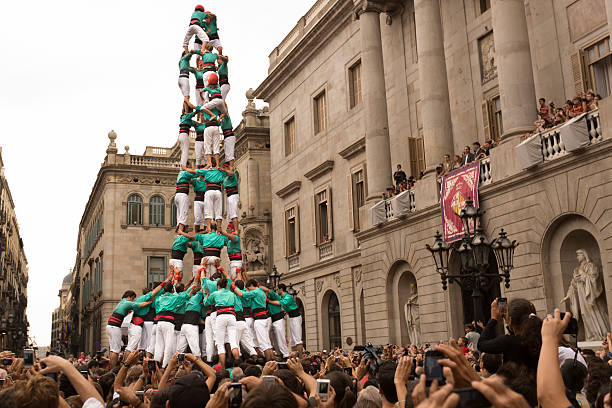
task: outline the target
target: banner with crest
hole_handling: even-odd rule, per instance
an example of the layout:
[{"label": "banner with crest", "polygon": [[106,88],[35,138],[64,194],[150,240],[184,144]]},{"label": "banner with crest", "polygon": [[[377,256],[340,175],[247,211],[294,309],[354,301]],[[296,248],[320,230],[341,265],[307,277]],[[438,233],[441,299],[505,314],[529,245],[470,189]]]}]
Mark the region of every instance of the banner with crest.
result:
[{"label": "banner with crest", "polygon": [[456,170],[443,176],[442,180],[441,201],[441,205],[443,232],[443,237],[446,242],[452,242],[462,238],[464,234],[464,227],[461,220],[456,214],[460,214],[461,210],[465,207],[465,202],[470,198],[474,201],[473,205],[477,208],[479,207],[478,198],[478,188],[480,173],[480,161],[475,161],[469,165]]}]

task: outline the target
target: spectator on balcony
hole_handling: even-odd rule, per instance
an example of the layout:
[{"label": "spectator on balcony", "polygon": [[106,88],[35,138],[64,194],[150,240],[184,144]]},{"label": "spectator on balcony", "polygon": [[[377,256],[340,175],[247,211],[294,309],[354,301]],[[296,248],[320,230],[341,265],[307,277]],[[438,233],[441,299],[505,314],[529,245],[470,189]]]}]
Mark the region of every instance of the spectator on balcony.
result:
[{"label": "spectator on balcony", "polygon": [[395,196],[396,194],[396,189],[393,185],[387,188],[387,198],[391,198]]},{"label": "spectator on balcony", "polygon": [[572,101],[568,99],[563,107],[564,113],[566,118],[568,118],[570,112],[573,107],[573,105]]},{"label": "spectator on balcony", "polygon": [[546,102],[545,98],[540,98],[538,101],[540,105],[539,110],[538,108],[538,113],[541,119],[545,121],[548,124],[552,124],[552,119],[550,115],[551,110],[549,106],[545,104],[547,103]]},{"label": "spectator on balcony", "polygon": [[466,145],[464,148],[463,153],[461,160],[461,166],[464,166],[474,161],[474,157],[470,151],[470,147]]},{"label": "spectator on balcony", "polygon": [[592,90],[588,90],[585,97],[587,105],[587,111],[591,111],[597,109],[598,107],[598,99],[596,99],[596,95]]},{"label": "spectator on balcony", "polygon": [[414,189],[415,185],[415,180],[414,176],[411,175],[408,179],[406,183],[407,185],[407,189],[410,190]]},{"label": "spectator on balcony", "polygon": [[473,154],[474,160],[479,160],[484,158],[488,156],[488,152],[487,152],[483,149],[478,141],[473,142],[473,148],[474,152]]},{"label": "spectator on balcony", "polygon": [[446,174],[453,170],[453,163],[451,159],[450,154],[446,154],[444,155],[443,168],[443,174]]},{"label": "spectator on balcony", "polygon": [[461,162],[462,160],[460,156],[455,154],[453,158],[452,169],[453,170],[455,170],[461,167],[462,163]]},{"label": "spectator on balcony", "polygon": [[399,191],[399,185],[406,180],[406,176],[405,172],[401,169],[401,165],[397,163],[397,169],[395,173],[394,171],[393,177],[395,182],[398,189]]},{"label": "spectator on balcony", "polygon": [[567,117],[563,108],[557,108],[556,111],[555,115],[554,124],[555,126],[559,125],[563,123],[567,120]]},{"label": "spectator on balcony", "polygon": [[586,100],[584,100],[579,96],[575,96],[572,100],[572,108],[571,108],[568,116],[571,118],[581,115],[581,114],[586,112]]}]

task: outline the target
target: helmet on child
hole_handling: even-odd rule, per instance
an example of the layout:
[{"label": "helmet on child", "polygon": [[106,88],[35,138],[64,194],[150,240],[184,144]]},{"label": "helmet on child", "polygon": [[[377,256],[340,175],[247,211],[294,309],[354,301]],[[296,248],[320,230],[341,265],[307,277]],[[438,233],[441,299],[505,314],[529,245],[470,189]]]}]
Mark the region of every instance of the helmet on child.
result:
[{"label": "helmet on child", "polygon": [[203,5],[198,5],[195,7],[195,11],[199,11],[204,12],[204,10],[205,10]]},{"label": "helmet on child", "polygon": [[208,83],[211,84],[217,84],[218,82],[218,75],[215,73],[211,73],[209,77],[208,78]]}]

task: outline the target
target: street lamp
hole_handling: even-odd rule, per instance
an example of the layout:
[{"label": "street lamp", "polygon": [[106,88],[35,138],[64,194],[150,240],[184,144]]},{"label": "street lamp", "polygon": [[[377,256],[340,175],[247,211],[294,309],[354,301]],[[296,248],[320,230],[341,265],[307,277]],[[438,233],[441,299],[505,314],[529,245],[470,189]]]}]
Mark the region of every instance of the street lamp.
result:
[{"label": "street lamp", "polygon": [[275,265],[274,265],[272,269],[272,272],[268,275],[267,282],[266,282],[268,287],[272,287],[273,288],[277,287],[280,282],[280,278],[282,277],[282,274],[279,274]]},{"label": "street lamp", "polygon": [[[461,241],[455,244],[454,250],[459,254],[461,261],[460,274],[449,274],[449,255],[451,246],[443,240],[441,235],[437,230],[433,246],[426,245],[435,261],[437,271],[441,276],[443,290],[447,290],[447,282],[455,282],[465,291],[470,291],[473,303],[473,312],[474,320],[479,321],[484,320],[482,301],[483,289],[489,286],[492,282],[505,280],[506,289],[510,287],[510,273],[513,268],[513,261],[514,249],[519,245],[514,241],[510,241],[502,228],[498,238],[489,242],[480,225],[481,211],[473,206],[473,201],[469,199],[459,215],[464,227],[464,235]],[[495,254],[498,266],[498,273],[487,273],[489,266],[489,256],[492,249]]]},{"label": "street lamp", "polygon": [[298,293],[298,291],[293,288],[292,283],[290,283],[286,291],[290,296],[295,297]]}]

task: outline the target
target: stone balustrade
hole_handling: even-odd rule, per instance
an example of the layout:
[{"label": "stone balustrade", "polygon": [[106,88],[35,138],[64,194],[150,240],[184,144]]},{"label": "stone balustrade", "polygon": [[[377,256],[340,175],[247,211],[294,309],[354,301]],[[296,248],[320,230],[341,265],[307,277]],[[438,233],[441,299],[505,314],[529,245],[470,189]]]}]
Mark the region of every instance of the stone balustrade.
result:
[{"label": "stone balustrade", "polygon": [[[566,123],[549,130],[541,134],[542,154],[545,162],[565,156],[568,152],[565,147],[565,144],[561,135],[561,132],[564,127],[569,125]],[[586,116],[586,123],[589,135],[589,140],[591,144],[599,142],[603,140],[602,131],[600,124],[599,110],[590,111]]]},{"label": "stone balustrade", "polygon": [[332,242],[325,242],[327,243],[320,244],[319,247],[319,258],[320,260],[332,257],[333,255],[333,251]]},{"label": "stone balustrade", "polygon": [[479,186],[489,185],[492,181],[491,162],[490,157],[487,157],[480,160],[480,169]]},{"label": "stone balustrade", "polygon": [[299,259],[299,254],[296,254],[289,257],[288,258],[288,267],[289,271],[295,270],[299,268],[300,264]]},{"label": "stone balustrade", "polygon": [[144,156],[130,155],[130,165],[135,166],[161,167],[168,168],[180,168],[180,162],[176,159],[165,157],[158,157]]}]

